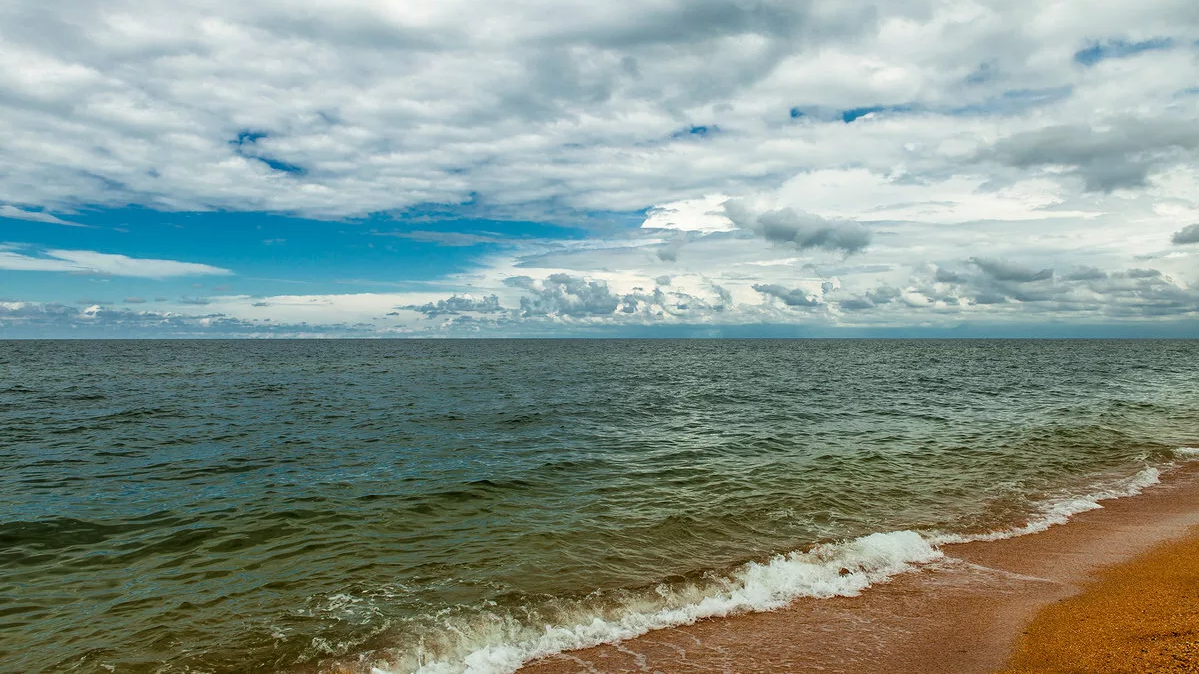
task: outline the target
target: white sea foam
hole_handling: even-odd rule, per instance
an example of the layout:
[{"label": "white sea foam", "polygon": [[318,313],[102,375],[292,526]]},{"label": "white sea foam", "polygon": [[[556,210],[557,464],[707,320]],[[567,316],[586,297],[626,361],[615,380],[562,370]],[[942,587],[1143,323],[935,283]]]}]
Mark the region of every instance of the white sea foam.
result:
[{"label": "white sea foam", "polygon": [[943,556],[918,532],[899,531],[869,535],[846,542],[821,544],[808,551],[776,556],[765,563],[749,562],[722,581],[714,581],[707,595],[689,603],[654,609],[651,602],[609,620],[584,618],[574,625],[546,625],[540,628],[505,626],[493,621],[489,629],[463,630],[461,626],[454,628],[464,639],[453,654],[445,654],[435,662],[398,663],[390,668],[375,668],[377,674],[415,671],[421,674],[496,674],[512,672],[525,662],[549,654],[632,638],[656,629],[693,623],[701,619],[777,609],[800,597],[855,596],[869,586]]},{"label": "white sea foam", "polygon": [[930,542],[937,546],[954,543],[1000,540],[1044,531],[1054,526],[1066,523],[1072,517],[1083,512],[1102,508],[1101,501],[1138,495],[1147,487],[1159,483],[1161,472],[1158,467],[1146,467],[1132,476],[1104,485],[1094,486],[1081,495],[1064,494],[1044,501],[1039,505],[1038,514],[1034,516],[1024,525],[1001,530],[977,534],[938,533],[929,536]]},{"label": "white sea foam", "polygon": [[[374,674],[504,674],[515,671],[524,663],[546,655],[633,638],[654,630],[693,623],[701,619],[778,609],[801,597],[855,596],[870,586],[943,557],[940,546],[951,543],[998,540],[1039,532],[1066,522],[1075,515],[1102,507],[1101,501],[1138,495],[1147,487],[1160,482],[1161,469],[1148,466],[1129,477],[1094,486],[1080,495],[1065,494],[1041,502],[1038,513],[1022,526],[974,535],[904,531],[877,533],[844,542],[821,544],[807,551],[776,556],[765,563],[749,562],[722,581],[715,582],[689,601],[629,601],[617,615],[608,619],[580,614],[576,623],[530,627],[494,617],[483,617],[477,626],[447,626],[459,639],[453,648],[430,660],[418,653],[388,667],[373,669]],[[1173,454],[1180,460],[1199,460],[1199,447],[1178,447]],[[661,587],[659,600],[678,599],[669,588]]]}]

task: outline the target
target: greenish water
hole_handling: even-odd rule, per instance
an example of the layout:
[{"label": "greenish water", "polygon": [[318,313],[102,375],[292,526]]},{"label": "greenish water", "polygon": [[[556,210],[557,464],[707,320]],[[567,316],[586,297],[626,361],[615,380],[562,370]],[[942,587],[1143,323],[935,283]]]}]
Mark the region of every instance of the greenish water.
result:
[{"label": "greenish water", "polygon": [[510,341],[0,342],[0,671],[314,671],[341,665],[401,672],[508,671],[532,655],[637,633],[701,616],[773,608],[794,597],[851,593],[935,554],[938,541],[1044,526],[1107,495],[1132,494],[1199,441],[1199,341]]}]

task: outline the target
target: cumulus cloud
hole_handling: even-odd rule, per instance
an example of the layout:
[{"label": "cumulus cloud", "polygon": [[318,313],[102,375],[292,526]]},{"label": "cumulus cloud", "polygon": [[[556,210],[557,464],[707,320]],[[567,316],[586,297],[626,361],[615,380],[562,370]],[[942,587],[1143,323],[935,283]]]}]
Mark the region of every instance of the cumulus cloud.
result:
[{"label": "cumulus cloud", "polygon": [[500,305],[498,297],[494,294],[478,299],[466,296],[454,296],[450,298],[427,303],[422,305],[409,305],[398,307],[419,312],[430,318],[448,315],[457,315],[466,312],[475,312],[488,314],[503,312],[504,308]]},{"label": "cumulus cloud", "polygon": [[526,291],[520,302],[520,312],[522,316],[529,317],[553,315],[571,317],[605,316],[613,314],[621,304],[621,298],[611,292],[606,282],[559,273],[550,275],[540,283],[527,276],[512,277],[505,281],[509,286]]},{"label": "cumulus cloud", "polygon": [[790,244],[801,250],[813,248],[844,252],[848,254],[860,251],[868,246],[871,240],[871,232],[857,222],[845,220],[829,220],[814,214],[801,212],[787,208],[756,213],[741,200],[731,200],[725,203],[725,214],[738,227],[752,232],[773,243]]},{"label": "cumulus cloud", "polygon": [[1176,245],[1199,243],[1199,224],[1192,224],[1174,233],[1171,238],[1172,242]]},{"label": "cumulus cloud", "polygon": [[939,303],[983,308],[995,313],[992,318],[1017,314],[1027,318],[1036,315],[1052,315],[1066,319],[1099,318],[1119,320],[1132,318],[1181,317],[1194,316],[1199,310],[1199,289],[1188,288],[1158,269],[1136,267],[1109,272],[1084,267],[1058,277],[1047,269],[1038,270],[1013,263],[972,257],[971,262],[981,270],[981,274],[960,274],[951,278],[934,275],[932,284],[925,284],[914,278],[910,291],[925,297],[931,307]]}]

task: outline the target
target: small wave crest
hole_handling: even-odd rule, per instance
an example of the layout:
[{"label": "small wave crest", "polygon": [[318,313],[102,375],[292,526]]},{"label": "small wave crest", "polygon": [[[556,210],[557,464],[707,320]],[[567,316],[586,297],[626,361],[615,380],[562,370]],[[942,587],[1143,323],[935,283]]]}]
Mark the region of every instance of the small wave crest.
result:
[{"label": "small wave crest", "polygon": [[553,625],[515,624],[492,616],[480,617],[478,625],[454,625],[450,632],[457,636],[457,643],[440,645],[439,652],[426,660],[425,652],[407,653],[387,667],[372,670],[377,674],[416,672],[420,674],[495,674],[511,672],[530,660],[555,653],[636,637],[653,630],[693,623],[701,619],[777,609],[800,597],[854,596],[870,586],[943,556],[923,536],[911,530],[872,534],[848,541],[815,545],[812,549],[776,556],[765,562],[749,562],[725,577],[712,579],[707,587],[688,589],[660,586],[642,596],[626,598],[615,611],[603,611],[610,616],[603,619],[582,605],[576,620]]},{"label": "small wave crest", "polygon": [[[389,665],[372,669],[373,674],[497,674],[513,672],[526,662],[552,654],[630,639],[654,630],[690,624],[702,619],[778,609],[801,597],[820,598],[857,595],[871,586],[945,556],[939,547],[953,543],[994,541],[1040,532],[1067,522],[1075,515],[1102,507],[1101,501],[1138,495],[1146,488],[1159,483],[1163,467],[1148,466],[1130,476],[1098,484],[1071,494],[1067,492],[1038,503],[1033,517],[1021,526],[976,534],[904,531],[877,533],[842,542],[818,544],[810,549],[776,556],[764,562],[749,562],[726,576],[710,580],[701,586],[679,587],[661,585],[642,595],[624,597],[617,606],[598,607],[584,602],[552,624],[516,620],[492,614],[478,615],[468,624],[445,625],[454,640],[422,644],[420,649],[393,657]],[[1172,454],[1179,461],[1199,460],[1199,447],[1178,447]]]},{"label": "small wave crest", "polygon": [[1072,517],[1081,513],[1102,508],[1101,501],[1139,495],[1145,488],[1160,483],[1161,469],[1149,466],[1133,475],[1107,484],[1095,485],[1081,494],[1064,494],[1042,501],[1036,509],[1038,513],[1021,526],[977,534],[937,533],[929,536],[929,540],[936,546],[955,543],[996,541],[1044,531],[1053,526],[1064,524]]}]

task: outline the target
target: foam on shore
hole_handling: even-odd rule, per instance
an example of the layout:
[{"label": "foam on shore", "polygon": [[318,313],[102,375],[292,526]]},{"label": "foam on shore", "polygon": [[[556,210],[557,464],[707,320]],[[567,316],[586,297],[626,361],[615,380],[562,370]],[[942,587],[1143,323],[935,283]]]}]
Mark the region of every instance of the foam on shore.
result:
[{"label": "foam on shore", "polygon": [[[416,672],[420,674],[496,674],[512,672],[529,660],[555,653],[636,637],[653,630],[693,623],[701,619],[782,608],[798,597],[854,596],[872,585],[941,557],[942,553],[915,531],[874,533],[847,542],[820,544],[807,551],[776,556],[765,562],[748,562],[726,578],[714,580],[695,600],[683,601],[687,594],[662,585],[655,591],[656,596],[630,602],[612,619],[580,615],[576,625],[518,626],[499,620],[481,620],[479,625],[454,627],[453,631],[461,637],[460,642],[428,663],[417,653],[417,662],[398,662],[386,668],[375,668],[375,673]],[[654,610],[652,604],[666,605]]]},{"label": "foam on shore", "polygon": [[[779,609],[801,597],[820,598],[857,595],[871,586],[944,557],[939,546],[956,543],[996,541],[1040,532],[1064,523],[1077,514],[1101,508],[1102,501],[1133,496],[1160,482],[1162,471],[1175,465],[1171,462],[1161,466],[1148,466],[1130,476],[1091,486],[1080,493],[1064,493],[1040,502],[1036,512],[1024,525],[980,534],[903,531],[876,533],[843,542],[819,544],[808,550],[778,555],[764,562],[749,562],[724,577],[710,579],[702,585],[682,586],[659,585],[652,593],[622,599],[618,605],[601,611],[583,601],[571,619],[535,626],[496,615],[480,615],[470,624],[445,625],[448,639],[400,656],[390,665],[373,669],[374,674],[506,674],[535,659],[561,652],[630,639],[658,629],[690,624],[703,619]],[[1173,454],[1180,461],[1199,460],[1199,448],[1178,447]]]}]

